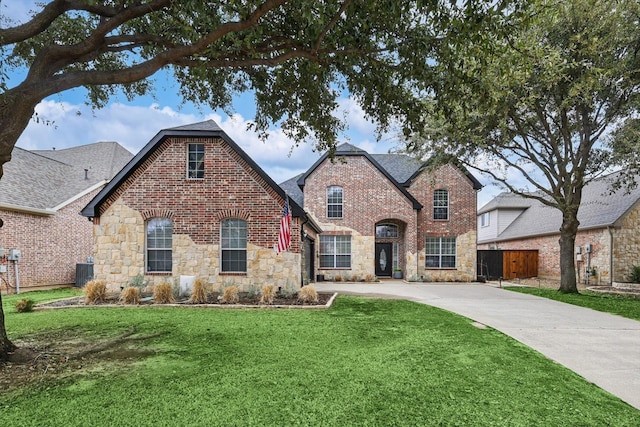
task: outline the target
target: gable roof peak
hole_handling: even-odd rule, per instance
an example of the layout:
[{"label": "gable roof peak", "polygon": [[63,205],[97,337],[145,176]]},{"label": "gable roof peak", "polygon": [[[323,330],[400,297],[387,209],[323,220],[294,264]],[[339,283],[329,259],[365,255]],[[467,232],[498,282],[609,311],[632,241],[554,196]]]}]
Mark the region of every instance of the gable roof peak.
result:
[{"label": "gable roof peak", "polygon": [[218,123],[211,119],[205,121],[183,125],[166,129],[164,130],[173,131],[222,131]]}]

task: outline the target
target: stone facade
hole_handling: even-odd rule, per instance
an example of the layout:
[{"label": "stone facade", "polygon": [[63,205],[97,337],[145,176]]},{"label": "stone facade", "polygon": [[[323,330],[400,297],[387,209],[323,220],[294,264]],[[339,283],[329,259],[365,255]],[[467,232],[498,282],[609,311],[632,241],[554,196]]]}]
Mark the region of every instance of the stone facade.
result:
[{"label": "stone facade", "polygon": [[[95,247],[95,278],[106,280],[110,288],[117,289],[141,274],[151,283],[162,281],[176,281],[183,275],[198,277],[213,285],[235,284],[246,290],[251,286],[260,286],[269,283],[282,287],[299,287],[301,279],[301,219],[293,217],[291,225],[292,244],[288,251],[276,255],[274,248],[278,236],[284,200],[243,157],[222,138],[183,138],[175,136],[164,139],[135,169],[100,206],[100,215],[94,219]],[[172,222],[172,271],[163,273],[145,271],[145,223],[152,218],[169,218]],[[220,235],[222,221],[229,218],[241,218],[247,223],[246,273],[229,273],[221,271]],[[204,179],[186,179],[187,143],[204,143]]]},{"label": "stone facade", "polygon": [[[411,201],[364,155],[352,155],[322,162],[305,178],[304,193],[304,205],[306,210],[313,213],[324,235],[351,235],[351,268],[319,269],[319,273],[330,279],[335,277],[361,279],[375,276],[375,244],[382,242],[395,243],[398,250],[393,264],[402,270],[404,278],[411,280],[473,281],[476,277],[476,193],[470,180],[457,168],[451,165],[445,165],[432,172],[425,170],[413,179],[407,191],[422,205],[422,209],[416,209]],[[427,269],[425,255],[426,237],[456,237],[456,267],[451,269]],[[343,188],[343,218],[328,218],[327,213],[327,188],[331,186],[338,186]],[[434,190],[447,190],[449,197],[449,216],[447,220],[433,220],[433,200]],[[398,227],[399,237],[390,239],[376,238],[375,231],[378,224],[392,224]]]},{"label": "stone facade", "polygon": [[633,266],[640,265],[640,202],[636,202],[635,206],[622,219],[620,228],[612,229],[614,243],[613,256],[613,283],[619,283],[626,282]]}]

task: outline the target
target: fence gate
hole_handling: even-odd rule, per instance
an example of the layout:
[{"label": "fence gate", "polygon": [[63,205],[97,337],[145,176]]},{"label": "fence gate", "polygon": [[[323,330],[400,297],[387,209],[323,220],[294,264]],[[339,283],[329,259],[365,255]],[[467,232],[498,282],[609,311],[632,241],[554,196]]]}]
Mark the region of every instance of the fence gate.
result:
[{"label": "fence gate", "polygon": [[507,280],[509,279],[538,277],[538,250],[477,250],[477,275],[489,279],[497,279],[501,278]]}]

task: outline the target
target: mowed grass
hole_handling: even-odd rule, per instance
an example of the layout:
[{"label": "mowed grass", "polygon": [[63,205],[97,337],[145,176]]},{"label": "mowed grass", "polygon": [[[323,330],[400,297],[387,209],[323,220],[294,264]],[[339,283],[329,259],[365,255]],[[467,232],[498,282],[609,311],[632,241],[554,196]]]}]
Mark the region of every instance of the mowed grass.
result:
[{"label": "mowed grass", "polygon": [[506,289],[517,292],[529,294],[584,307],[593,309],[599,311],[615,314],[631,319],[640,320],[640,299],[636,297],[632,296],[609,294],[587,291],[583,291],[579,294],[568,294],[552,289],[525,287],[507,287]]},{"label": "mowed grass", "polygon": [[15,342],[46,332],[61,336],[66,331],[90,337],[115,336],[135,326],[140,334],[163,333],[158,337],[137,344],[154,353],[126,363],[104,364],[0,394],[0,426],[61,426],[280,426],[303,425],[347,426],[357,425],[548,426],[640,426],[640,412],[568,370],[495,330],[475,328],[468,319],[431,307],[407,301],[340,296],[330,310],[236,310],[180,308],[108,308],[69,309],[16,313],[9,308],[17,299],[13,296],[4,298],[8,333]]}]

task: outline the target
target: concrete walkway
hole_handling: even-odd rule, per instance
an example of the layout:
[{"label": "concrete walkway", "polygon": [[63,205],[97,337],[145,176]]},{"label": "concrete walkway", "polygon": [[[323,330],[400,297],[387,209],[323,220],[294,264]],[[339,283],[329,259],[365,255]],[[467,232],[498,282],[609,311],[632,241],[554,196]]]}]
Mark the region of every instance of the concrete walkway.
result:
[{"label": "concrete walkway", "polygon": [[550,359],[567,367],[583,377],[640,410],[640,322],[609,314],[529,295],[504,290],[489,285],[477,284],[416,284],[399,281],[385,281],[378,283],[344,283],[320,282],[315,284],[317,291],[336,291],[343,294],[354,294],[403,298],[448,310],[496,329],[538,351]]}]

